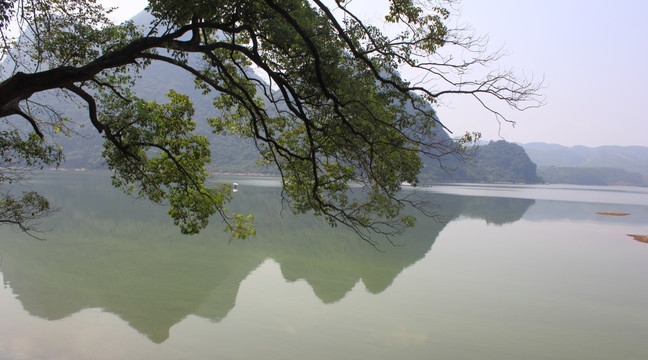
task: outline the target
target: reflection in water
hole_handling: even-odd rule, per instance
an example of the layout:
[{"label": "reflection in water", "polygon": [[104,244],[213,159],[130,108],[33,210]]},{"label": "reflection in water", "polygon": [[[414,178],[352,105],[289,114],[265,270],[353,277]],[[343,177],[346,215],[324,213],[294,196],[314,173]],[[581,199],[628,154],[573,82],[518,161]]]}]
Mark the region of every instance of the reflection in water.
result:
[{"label": "reflection in water", "polygon": [[525,199],[499,198],[495,197],[468,197],[463,199],[462,215],[472,218],[483,219],[490,224],[501,225],[515,222],[521,219],[527,210],[536,201]]},{"label": "reflection in water", "polygon": [[183,237],[167,218],[164,208],[144,202],[136,202],[108,186],[105,174],[59,174],[39,186],[62,210],[51,220],[56,229],[46,234],[47,242],[34,241],[5,227],[0,229],[1,268],[6,286],[10,286],[23,306],[31,315],[50,320],[62,319],[87,308],[98,308],[117,315],[138,331],[157,343],[165,342],[172,326],[192,314],[215,321],[223,320],[234,306],[240,284],[252,271],[269,258],[280,264],[282,275],[288,281],[306,280],[322,303],[333,303],[342,299],[358,282],[362,282],[369,292],[376,294],[386,290],[404,269],[423,258],[448,222],[462,214],[497,224],[518,221],[534,200],[434,195],[432,201],[441,208],[438,219],[419,218],[419,223],[402,238],[403,246],[383,246],[378,251],[344,228],[332,229],[318,219],[305,216],[295,217],[282,212],[277,187],[240,185],[231,208],[239,212],[255,214],[258,236],[248,241],[236,241],[228,246],[228,236],[215,224],[213,229],[192,237]]}]

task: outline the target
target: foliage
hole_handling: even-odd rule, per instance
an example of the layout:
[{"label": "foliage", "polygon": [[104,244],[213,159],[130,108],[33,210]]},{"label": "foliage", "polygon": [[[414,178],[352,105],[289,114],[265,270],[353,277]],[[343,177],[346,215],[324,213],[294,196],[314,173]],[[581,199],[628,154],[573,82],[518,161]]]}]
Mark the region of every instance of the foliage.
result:
[{"label": "foliage", "polygon": [[[46,166],[58,166],[62,158],[62,152],[58,148],[44,144],[43,140],[33,133],[29,134],[25,139],[16,129],[0,131],[0,186],[22,181],[32,168]],[[34,192],[23,192],[22,197],[11,193],[0,187],[3,191],[0,196],[0,224],[8,224],[15,225],[24,231],[30,233],[34,231],[38,220],[51,214],[50,205],[46,198]]]},{"label": "foliage", "polygon": [[16,225],[22,230],[35,237],[32,233],[35,229],[38,220],[48,216],[52,213],[48,200],[38,193],[30,191],[31,192],[23,192],[22,196],[16,196],[12,194],[3,194],[0,198],[0,224],[5,224]]},{"label": "foliage", "polygon": [[[210,216],[218,212],[234,235],[242,238],[253,233],[249,217],[228,212],[225,206],[230,197],[226,186],[208,187],[206,168],[211,159],[206,137],[196,134],[192,103],[183,95],[171,91],[165,104],[145,99],[131,89],[134,80],[152,63],[166,63],[193,76],[197,87],[212,97],[216,110],[207,122],[215,134],[250,138],[266,163],[274,164],[281,174],[284,200],[296,213],[314,212],[333,224],[345,224],[369,241],[371,233],[390,235],[414,224],[412,216],[400,214],[408,201],[399,196],[401,182],[416,184],[423,165],[422,156],[437,158],[450,153],[460,154],[474,140],[470,134],[456,143],[448,141],[444,128],[430,105],[445,95],[469,95],[501,119],[507,120],[491,101],[497,101],[520,110],[537,104],[538,85],[516,78],[510,73],[470,72],[497,60],[498,54],[484,55],[481,41],[460,30],[448,28],[451,2],[414,2],[410,0],[392,0],[385,21],[393,29],[384,33],[348,9],[349,1],[337,0],[329,6],[318,0],[201,0],[197,1],[151,0],[147,9],[154,19],[146,29],[129,22],[115,26],[106,18],[107,11],[93,0],[15,0],[2,9],[2,58],[14,68],[3,71],[0,86],[0,117],[14,125],[25,120],[37,137],[44,138],[47,129],[73,136],[67,117],[35,99],[40,92],[57,92],[61,98],[81,102],[88,110],[89,124],[106,138],[104,156],[113,173],[113,183],[126,191],[159,202],[169,202],[171,216],[184,233],[195,233],[206,226]],[[469,50],[474,58],[453,58],[452,47]],[[400,75],[401,71],[434,83],[410,83]],[[18,25],[17,38],[7,28],[8,20]],[[363,191],[352,191],[352,184],[360,184]]]},{"label": "foliage", "polygon": [[62,151],[56,147],[49,145],[45,145],[43,140],[33,133],[29,134],[26,138],[22,137],[18,130],[0,130],[0,184],[5,183],[12,183],[20,180],[27,169],[37,166],[52,165],[58,166],[62,158]]}]

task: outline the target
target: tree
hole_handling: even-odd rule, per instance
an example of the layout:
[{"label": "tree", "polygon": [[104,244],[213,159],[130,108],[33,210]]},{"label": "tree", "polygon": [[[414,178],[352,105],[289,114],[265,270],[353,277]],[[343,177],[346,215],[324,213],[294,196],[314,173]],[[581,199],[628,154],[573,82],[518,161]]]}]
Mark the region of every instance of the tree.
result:
[{"label": "tree", "polygon": [[[42,140],[35,134],[31,134],[24,140],[17,130],[8,131],[2,130],[0,134],[0,184],[10,184],[22,181],[32,168],[37,166],[58,165],[62,159],[62,152],[54,146],[42,144]],[[8,192],[0,195],[0,224],[14,224],[27,233],[37,231],[38,220],[51,214],[49,202],[41,195],[32,191],[28,191],[19,196]]]},{"label": "tree", "polygon": [[[21,122],[29,125],[29,132],[41,139],[42,149],[48,149],[45,133],[61,131],[74,136],[64,115],[38,100],[38,93],[50,92],[81,101],[88,111],[89,124],[105,137],[104,157],[113,174],[113,184],[129,193],[170,205],[169,214],[184,233],[196,233],[207,225],[209,217],[218,212],[234,236],[245,237],[254,232],[248,216],[227,212],[226,205],[231,196],[229,186],[207,187],[205,166],[210,160],[207,137],[196,135],[192,104],[187,96],[171,91],[165,104],[145,100],[131,91],[130,85],[149,64],[160,61],[182,69],[194,77],[197,87],[214,95],[215,117],[207,120],[215,133],[237,135],[252,138],[264,161],[276,165],[281,174],[284,200],[295,213],[313,211],[333,224],[345,224],[369,241],[372,233],[390,235],[414,224],[414,218],[400,211],[411,201],[398,195],[402,182],[416,184],[424,156],[438,159],[447,154],[458,154],[479,135],[469,134],[451,142],[430,104],[448,95],[468,95],[501,119],[508,121],[490,100],[495,100],[520,110],[537,104],[538,83],[517,79],[513,74],[476,71],[498,59],[500,54],[484,54],[483,41],[463,30],[446,27],[453,1],[390,0],[385,20],[392,30],[383,32],[348,9],[352,1],[292,0],[194,0],[150,0],[147,9],[154,19],[148,28],[139,28],[131,22],[115,25],[106,18],[108,11],[93,0],[8,0],[0,7],[4,62],[0,90],[0,115],[6,128],[18,129]],[[453,48],[472,54],[471,58],[456,57]],[[400,73],[430,82],[408,82]],[[363,191],[351,191],[352,184],[360,184]]]}]

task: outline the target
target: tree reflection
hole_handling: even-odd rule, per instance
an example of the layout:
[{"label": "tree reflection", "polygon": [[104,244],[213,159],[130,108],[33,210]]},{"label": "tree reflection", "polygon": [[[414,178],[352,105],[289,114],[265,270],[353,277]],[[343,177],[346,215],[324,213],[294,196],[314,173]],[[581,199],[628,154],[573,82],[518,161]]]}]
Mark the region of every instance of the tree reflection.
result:
[{"label": "tree reflection", "polygon": [[157,343],[165,342],[172,326],[192,314],[220,322],[234,306],[241,282],[266,259],[274,259],[279,265],[286,281],[305,280],[324,304],[340,301],[360,280],[369,292],[377,294],[387,289],[402,271],[425,256],[446,224],[462,214],[484,218],[491,222],[504,223],[518,220],[534,201],[517,199],[473,198],[449,195],[436,195],[431,199],[440,209],[437,218],[420,218],[417,226],[400,239],[402,246],[374,248],[346,229],[330,227],[315,217],[289,215],[281,210],[276,188],[240,185],[232,205],[238,210],[255,214],[259,236],[245,241],[234,241],[228,246],[228,235],[217,228],[193,237],[182,237],[169,221],[164,208],[126,198],[94,174],[61,174],[40,186],[61,210],[52,221],[57,225],[44,242],[31,241],[7,228],[0,228],[0,251],[4,254],[1,266],[5,281],[31,315],[51,320],[64,318],[86,308],[99,308],[117,315],[138,331]]}]

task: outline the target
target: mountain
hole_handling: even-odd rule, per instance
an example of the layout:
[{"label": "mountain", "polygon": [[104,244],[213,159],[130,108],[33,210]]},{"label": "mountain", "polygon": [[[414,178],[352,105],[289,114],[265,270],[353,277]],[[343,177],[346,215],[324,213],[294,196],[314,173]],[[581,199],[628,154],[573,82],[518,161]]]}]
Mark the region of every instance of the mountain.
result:
[{"label": "mountain", "polygon": [[550,144],[535,142],[536,143],[521,144],[531,159],[540,167],[550,166],[565,167],[617,168],[634,173],[639,173],[648,177],[648,147],[638,146],[607,146],[593,147],[578,146],[570,147],[554,144]]},{"label": "mountain", "polygon": [[642,175],[638,173],[629,172],[619,168],[603,167],[561,167],[549,166],[539,168],[538,173],[546,182],[551,183],[589,185],[615,185],[638,186],[648,186],[648,177]]},{"label": "mountain", "polygon": [[468,150],[470,154],[466,160],[450,159],[444,162],[442,168],[436,161],[426,160],[426,167],[421,175],[422,181],[441,182],[467,182],[490,183],[538,183],[543,181],[537,176],[537,166],[531,160],[523,148],[518,145],[501,140],[491,142]]},{"label": "mountain", "polygon": [[621,185],[648,186],[648,147],[636,146],[608,146],[592,147],[579,146],[569,147],[555,144],[537,143],[521,144],[531,159],[538,165],[538,174],[548,183],[562,183],[588,185]]}]

